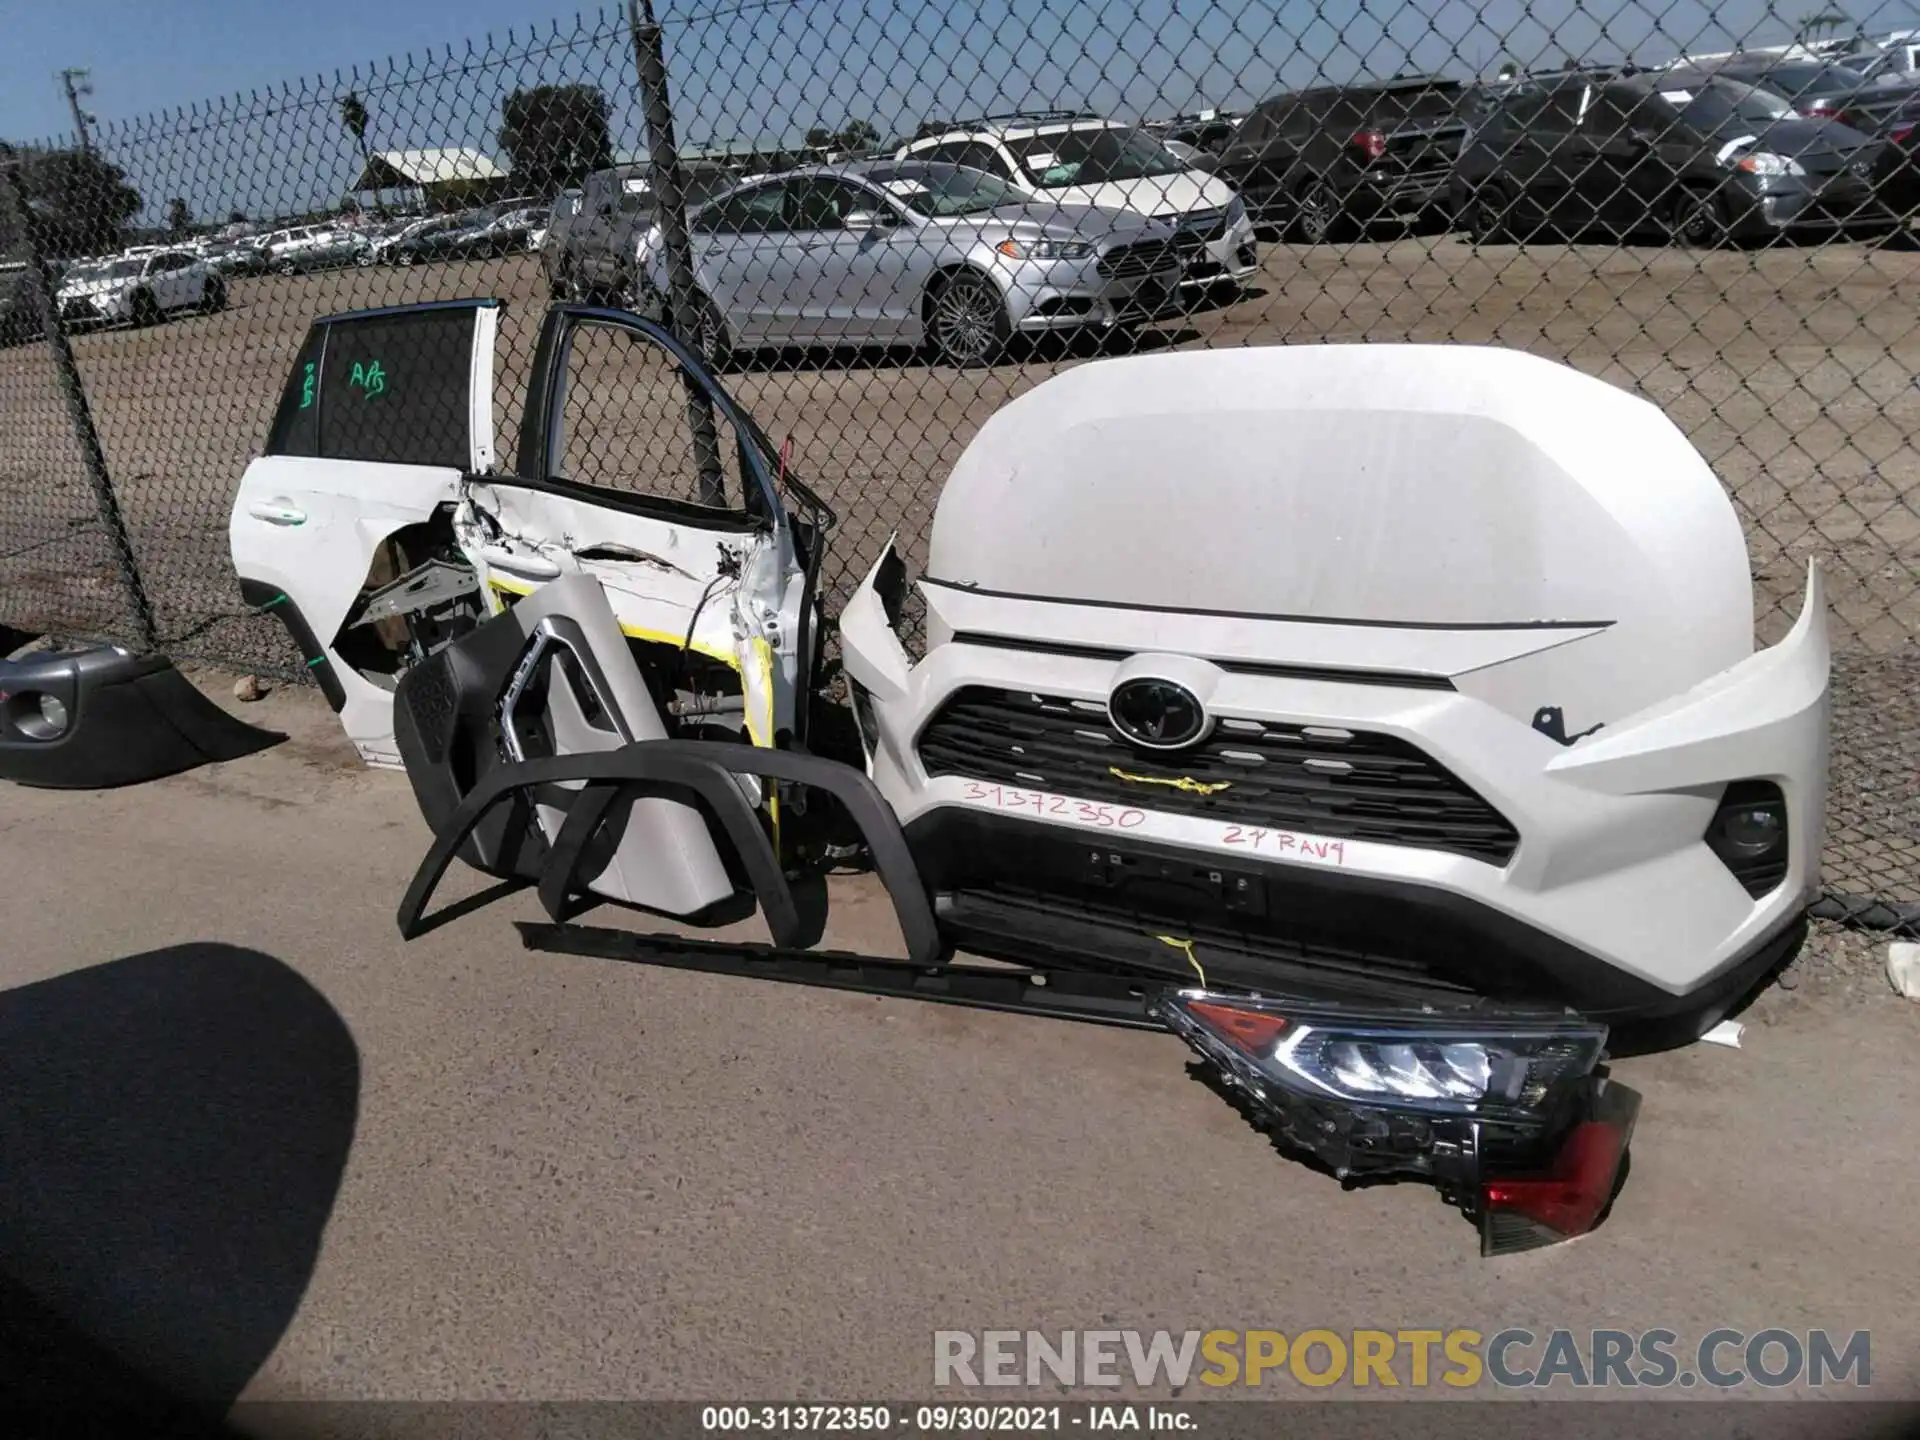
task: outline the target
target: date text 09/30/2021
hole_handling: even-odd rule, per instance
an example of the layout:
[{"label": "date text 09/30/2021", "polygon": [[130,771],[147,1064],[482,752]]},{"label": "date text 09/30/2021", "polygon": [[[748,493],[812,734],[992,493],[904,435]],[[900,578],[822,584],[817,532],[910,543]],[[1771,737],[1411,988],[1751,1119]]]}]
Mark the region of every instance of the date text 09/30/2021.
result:
[{"label": "date text 09/30/2021", "polygon": [[1198,1432],[1200,1420],[1192,1408],[1123,1402],[1087,1402],[1067,1405],[945,1404],[906,1406],[834,1404],[720,1405],[702,1407],[701,1430],[709,1433],[806,1432],[937,1434],[1066,1433],[1077,1431],[1109,1431]]}]

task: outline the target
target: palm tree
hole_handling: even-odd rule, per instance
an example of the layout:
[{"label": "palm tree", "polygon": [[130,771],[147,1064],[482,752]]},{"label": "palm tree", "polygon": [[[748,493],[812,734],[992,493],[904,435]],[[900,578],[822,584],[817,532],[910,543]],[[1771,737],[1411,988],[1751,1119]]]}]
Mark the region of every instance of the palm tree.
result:
[{"label": "palm tree", "polygon": [[[356,141],[363,158],[364,174],[372,170],[372,158],[367,137],[370,116],[365,104],[356,93],[350,92],[338,101],[338,105],[343,125]],[[383,197],[383,189],[376,184],[374,188],[376,208],[382,216],[386,214]]]}]

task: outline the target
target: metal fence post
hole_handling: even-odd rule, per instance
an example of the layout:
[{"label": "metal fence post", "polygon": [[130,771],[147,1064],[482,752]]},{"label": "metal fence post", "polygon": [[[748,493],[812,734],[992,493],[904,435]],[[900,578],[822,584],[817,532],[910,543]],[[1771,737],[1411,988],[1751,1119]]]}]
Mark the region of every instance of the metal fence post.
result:
[{"label": "metal fence post", "polygon": [[115,493],[81,376],[60,319],[55,280],[35,234],[30,204],[21,176],[21,166],[10,149],[0,146],[0,202],[10,226],[19,233],[25,246],[30,290],[50,350],[105,533],[127,593],[137,640],[142,651],[158,649],[157,627]]},{"label": "metal fence post", "polygon": [[[648,138],[649,167],[668,270],[668,320],[676,334],[697,350],[701,318],[685,206],[685,191],[675,138],[661,27],[654,18],[652,0],[628,0],[628,11]],[[718,507],[726,504],[718,438],[712,408],[705,395],[689,376],[686,384],[688,415],[694,441],[701,503]]]}]

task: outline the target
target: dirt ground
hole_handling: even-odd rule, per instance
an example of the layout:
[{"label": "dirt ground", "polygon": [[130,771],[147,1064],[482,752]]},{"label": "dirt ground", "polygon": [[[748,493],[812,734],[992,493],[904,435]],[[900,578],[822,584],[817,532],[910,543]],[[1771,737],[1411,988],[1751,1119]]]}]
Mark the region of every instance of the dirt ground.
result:
[{"label": "dirt ground", "polygon": [[[428,838],[403,777],[361,770],[313,692],[294,689],[243,712],[290,738],[258,756],[130,790],[79,795],[0,788],[0,868],[10,901],[0,970],[0,1124],[12,1168],[37,1179],[0,1188],[0,1267],[163,1376],[185,1373],[223,1398],[930,1398],[934,1329],[1436,1327],[1673,1329],[1689,1347],[1715,1327],[1871,1330],[1873,1398],[1920,1399],[1920,1298],[1910,1283],[1920,1014],[1878,975],[1879,947],[1829,931],[1747,1012],[1741,1049],[1705,1045],[1618,1061],[1614,1073],[1645,1095],[1628,1184],[1601,1230],[1573,1244],[1493,1261],[1478,1259],[1470,1227],[1419,1184],[1352,1190],[1279,1154],[1191,1074],[1174,1039],[522,952],[508,921],[538,912],[522,894],[402,944],[393,911]],[[836,882],[828,944],[885,952],[898,940],[874,886]],[[1278,1380],[1264,1394],[1352,1396]],[[444,899],[478,888],[461,874]]]},{"label": "dirt ground", "polygon": [[[1827,564],[1837,656],[1833,879],[1842,887],[1912,901],[1920,892],[1920,468],[1920,335],[1909,298],[1920,286],[1920,251],[1907,240],[1705,253],[1607,245],[1474,246],[1454,236],[1423,236],[1315,248],[1269,244],[1261,273],[1239,298],[1154,327],[1133,342],[1145,347],[1413,340],[1500,344],[1559,358],[1646,396],[1666,409],[1724,478],[1748,531],[1761,639],[1778,639],[1796,614],[1809,556]],[[547,293],[535,256],[499,260],[234,280],[225,313],[77,337],[74,347],[163,638],[175,651],[273,668],[298,664],[277,626],[241,613],[227,550],[227,521],[238,477],[260,445],[294,352],[313,317],[338,310],[486,294],[505,302],[495,389],[500,456],[511,464],[525,378]],[[793,439],[792,464],[841,514],[825,576],[831,598],[852,586],[895,530],[919,563],[942,477],[981,422],[1010,397],[1097,350],[1052,344],[992,370],[963,372],[890,353],[756,356],[727,377],[730,388],[775,440]],[[43,345],[0,350],[0,623],[124,634],[125,602]],[[672,386],[605,385],[603,402],[636,446],[683,430]]]}]

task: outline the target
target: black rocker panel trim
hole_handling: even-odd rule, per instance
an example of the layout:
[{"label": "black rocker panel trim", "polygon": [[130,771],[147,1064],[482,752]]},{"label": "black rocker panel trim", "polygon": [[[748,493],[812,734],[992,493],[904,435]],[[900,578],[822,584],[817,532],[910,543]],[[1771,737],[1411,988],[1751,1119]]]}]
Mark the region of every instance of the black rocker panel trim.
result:
[{"label": "black rocker panel trim", "polygon": [[242,602],[277,618],[287,631],[331,709],[336,713],[342,711],[346,701],[345,690],[326,651],[294,601],[277,587],[266,582],[242,577],[239,582]]}]

